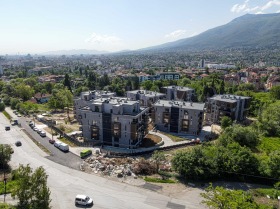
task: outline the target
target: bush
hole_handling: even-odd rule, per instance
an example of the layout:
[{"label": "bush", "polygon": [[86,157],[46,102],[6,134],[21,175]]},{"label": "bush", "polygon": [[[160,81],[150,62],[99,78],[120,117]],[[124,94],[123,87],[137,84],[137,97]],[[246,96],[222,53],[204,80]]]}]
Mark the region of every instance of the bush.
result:
[{"label": "bush", "polygon": [[1,102],[0,103],[0,112],[4,111],[5,109],[5,104]]},{"label": "bush", "polygon": [[133,172],[138,175],[140,174],[141,175],[151,175],[155,173],[156,173],[156,166],[154,164],[147,160],[143,159],[140,160],[140,161],[135,164],[134,163]]}]

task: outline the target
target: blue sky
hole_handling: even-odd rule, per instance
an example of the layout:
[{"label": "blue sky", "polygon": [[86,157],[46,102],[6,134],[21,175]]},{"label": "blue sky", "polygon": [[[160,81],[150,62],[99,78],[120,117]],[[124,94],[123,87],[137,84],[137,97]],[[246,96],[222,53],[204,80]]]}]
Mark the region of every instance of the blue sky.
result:
[{"label": "blue sky", "polygon": [[263,13],[271,13],[280,12],[280,0],[177,0],[63,0],[0,0],[0,54],[15,54],[38,53],[56,50],[85,49],[115,51],[130,49],[137,49],[160,44],[192,36],[214,27],[225,24],[235,18],[248,13],[256,14]]}]

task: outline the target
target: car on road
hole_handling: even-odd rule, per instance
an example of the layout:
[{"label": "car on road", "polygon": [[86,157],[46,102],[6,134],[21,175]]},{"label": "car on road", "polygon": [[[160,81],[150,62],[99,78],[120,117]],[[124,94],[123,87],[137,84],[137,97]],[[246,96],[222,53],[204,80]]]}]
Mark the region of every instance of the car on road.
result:
[{"label": "car on road", "polygon": [[93,200],[89,197],[85,195],[77,195],[75,199],[75,205],[90,206],[94,205],[93,204]]},{"label": "car on road", "polygon": [[46,132],[42,131],[38,134],[42,137],[46,137]]},{"label": "car on road", "polygon": [[55,140],[53,139],[49,139],[49,143],[54,144],[55,142]]},{"label": "car on road", "polygon": [[19,117],[21,117],[21,114],[16,115]]},{"label": "car on road", "polygon": [[10,130],[10,126],[5,126],[5,130],[8,131]]},{"label": "car on road", "polygon": [[21,141],[16,141],[18,142],[15,142],[16,147],[17,146],[21,146],[22,145]]},{"label": "car on road", "polygon": [[33,130],[37,132],[38,130],[39,129],[35,126],[34,125]]}]

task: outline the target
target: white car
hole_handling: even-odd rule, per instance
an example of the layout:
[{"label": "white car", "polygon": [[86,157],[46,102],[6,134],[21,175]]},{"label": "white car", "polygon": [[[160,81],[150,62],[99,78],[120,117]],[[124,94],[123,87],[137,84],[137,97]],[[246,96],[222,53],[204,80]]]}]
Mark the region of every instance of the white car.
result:
[{"label": "white car", "polygon": [[42,131],[38,134],[42,137],[46,137],[46,132]]},{"label": "white car", "polygon": [[89,197],[85,195],[77,195],[75,199],[75,205],[78,205],[89,206],[93,205],[93,200]]},{"label": "white car", "polygon": [[39,130],[37,129],[39,128],[35,127],[32,129],[37,132]]}]

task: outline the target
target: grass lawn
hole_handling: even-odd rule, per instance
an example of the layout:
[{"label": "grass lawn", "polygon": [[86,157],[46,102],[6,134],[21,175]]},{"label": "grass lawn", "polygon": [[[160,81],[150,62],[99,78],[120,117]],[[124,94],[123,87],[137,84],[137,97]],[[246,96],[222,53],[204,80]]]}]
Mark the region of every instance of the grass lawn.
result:
[{"label": "grass lawn", "polygon": [[72,147],[77,147],[74,143],[70,141],[63,137],[58,138],[59,140],[60,141],[67,144]]},{"label": "grass lawn", "polygon": [[146,177],[143,179],[147,182],[160,183],[176,183],[176,181],[169,179],[162,179],[156,178]]},{"label": "grass lawn", "polygon": [[8,120],[11,120],[12,117],[4,110],[3,113]]},{"label": "grass lawn", "polygon": [[266,153],[267,154],[268,154],[276,150],[280,150],[280,137],[262,137],[261,140],[261,142],[259,146],[258,145],[258,149]]}]

